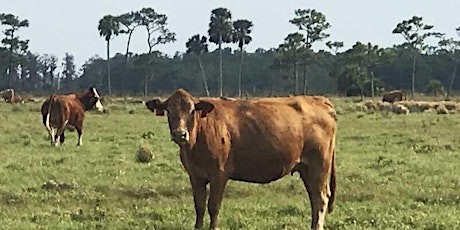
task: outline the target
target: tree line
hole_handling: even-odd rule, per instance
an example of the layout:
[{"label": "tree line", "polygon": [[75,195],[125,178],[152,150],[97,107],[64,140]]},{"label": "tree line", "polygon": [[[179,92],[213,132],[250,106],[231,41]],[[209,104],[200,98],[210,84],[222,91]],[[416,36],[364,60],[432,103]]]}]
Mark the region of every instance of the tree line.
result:
[{"label": "tree line", "polygon": [[[167,93],[177,88],[182,87],[198,95],[228,96],[257,95],[316,94],[327,94],[373,96],[390,89],[405,89],[411,92],[423,92],[433,94],[446,94],[450,96],[452,92],[460,90],[460,82],[455,80],[457,68],[460,61],[460,42],[458,38],[449,38],[443,33],[434,30],[434,26],[425,23],[422,17],[415,16],[397,23],[392,33],[405,39],[404,43],[386,47],[358,41],[348,50],[343,50],[343,42],[328,40],[330,34],[326,31],[332,26],[327,22],[325,14],[313,9],[299,9],[294,11],[293,17],[289,22],[298,27],[298,31],[287,35],[282,43],[270,49],[257,49],[253,52],[246,52],[244,47],[252,41],[251,33],[255,25],[248,19],[233,20],[231,12],[224,7],[211,10],[208,35],[195,34],[185,44],[187,48],[185,53],[176,52],[175,56],[169,56],[155,49],[160,45],[176,41],[176,33],[168,29],[167,16],[149,8],[143,9],[119,15],[105,15],[99,21],[97,31],[106,42],[107,54],[106,58],[95,56],[88,59],[78,72],[75,67],[73,54],[66,53],[61,60],[52,54],[37,54],[29,51],[28,40],[18,36],[17,31],[29,28],[29,21],[10,14],[0,14],[2,37],[0,51],[0,88],[13,88],[18,91],[42,94],[53,92],[69,92],[95,85],[103,94],[132,95],[142,95]],[[143,28],[147,33],[146,42],[149,48],[143,53],[133,53],[129,50],[133,31]],[[110,42],[122,35],[126,35],[126,52],[110,56]],[[328,50],[313,50],[312,45],[325,43]],[[209,43],[213,43],[218,47],[212,51],[208,49]],[[428,44],[427,39],[438,41],[436,45]],[[227,44],[235,43],[238,49],[233,49]],[[454,28],[460,37],[460,27]],[[62,71],[57,71],[60,64]]]}]

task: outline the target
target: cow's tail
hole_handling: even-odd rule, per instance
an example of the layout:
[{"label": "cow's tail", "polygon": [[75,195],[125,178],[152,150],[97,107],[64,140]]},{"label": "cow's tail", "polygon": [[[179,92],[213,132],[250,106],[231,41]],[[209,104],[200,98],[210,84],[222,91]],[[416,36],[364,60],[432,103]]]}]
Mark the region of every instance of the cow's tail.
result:
[{"label": "cow's tail", "polygon": [[51,121],[50,123],[51,117],[51,113],[53,104],[56,104],[56,95],[54,94],[52,94],[49,99],[48,107],[46,115],[45,125],[48,131],[51,132],[52,128],[51,127]]},{"label": "cow's tail", "polygon": [[335,166],[335,148],[332,153],[331,172],[330,179],[329,184],[330,182],[330,195],[328,203],[328,211],[329,213],[333,212],[333,205],[335,197],[336,189],[336,185]]}]

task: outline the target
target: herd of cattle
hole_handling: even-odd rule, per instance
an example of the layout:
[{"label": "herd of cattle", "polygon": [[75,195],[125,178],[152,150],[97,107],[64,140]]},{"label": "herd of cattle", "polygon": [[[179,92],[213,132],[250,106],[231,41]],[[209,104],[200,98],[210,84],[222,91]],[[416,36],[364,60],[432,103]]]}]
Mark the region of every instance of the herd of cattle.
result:
[{"label": "herd of cattle", "polygon": [[[321,96],[298,96],[250,99],[212,98],[196,98],[181,88],[165,100],[155,99],[145,103],[146,107],[159,116],[167,115],[171,139],[179,146],[180,159],[189,177],[193,194],[196,216],[195,228],[202,228],[206,206],[210,217],[210,229],[216,229],[218,215],[228,179],[253,183],[268,183],[298,171],[308,193],[311,206],[311,229],[323,229],[326,211],[332,212],[336,186],[335,163],[335,138],[337,130],[336,111],[330,100]],[[95,88],[91,87],[76,93],[67,95],[53,94],[43,102],[41,109],[42,121],[48,132],[51,144],[58,145],[65,140],[64,132],[66,128],[76,129],[78,134],[78,145],[82,145],[82,130],[85,111],[95,108],[100,111],[104,110],[99,93]],[[385,103],[396,103],[406,98],[401,90],[384,96]],[[14,91],[5,98],[2,90],[2,97],[8,102],[14,103]],[[211,185],[209,195],[207,193],[207,184]]]}]

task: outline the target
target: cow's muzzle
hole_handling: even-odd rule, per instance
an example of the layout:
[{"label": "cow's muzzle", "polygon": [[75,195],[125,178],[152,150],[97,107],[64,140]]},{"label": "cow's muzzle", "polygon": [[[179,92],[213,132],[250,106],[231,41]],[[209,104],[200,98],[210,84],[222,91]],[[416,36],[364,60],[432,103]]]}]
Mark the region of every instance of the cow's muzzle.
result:
[{"label": "cow's muzzle", "polygon": [[188,142],[189,140],[189,135],[188,131],[184,130],[181,130],[177,129],[172,131],[171,132],[171,139],[178,144],[183,144]]},{"label": "cow's muzzle", "polygon": [[97,100],[96,104],[95,105],[96,109],[100,112],[104,112],[104,108],[100,100]]}]

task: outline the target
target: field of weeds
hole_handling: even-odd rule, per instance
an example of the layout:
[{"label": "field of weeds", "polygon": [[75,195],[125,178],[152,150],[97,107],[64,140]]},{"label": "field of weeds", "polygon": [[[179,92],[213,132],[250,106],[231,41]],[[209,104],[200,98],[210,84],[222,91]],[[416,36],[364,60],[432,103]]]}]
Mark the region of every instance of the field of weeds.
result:
[{"label": "field of weeds", "polygon": [[[7,229],[192,229],[195,217],[192,196],[188,178],[179,161],[178,147],[170,141],[166,118],[153,116],[141,103],[128,103],[123,100],[111,100],[106,103],[110,112],[103,114],[88,111],[83,130],[83,146],[77,147],[77,133],[66,132],[66,142],[63,146],[51,147],[39,113],[40,103],[14,104],[0,103],[0,176],[0,227]],[[334,98],[337,108],[343,111],[338,117],[338,129],[336,158],[337,174],[337,194],[334,213],[326,215],[326,229],[458,229],[460,225],[460,114],[412,113],[405,116],[382,112],[366,113],[345,110],[355,102]],[[261,185],[230,181],[227,187],[220,214],[220,229],[310,229],[310,208],[308,197],[297,173],[269,184]],[[143,163],[139,162],[139,150],[148,154]],[[206,215],[205,224],[210,220]]]}]

